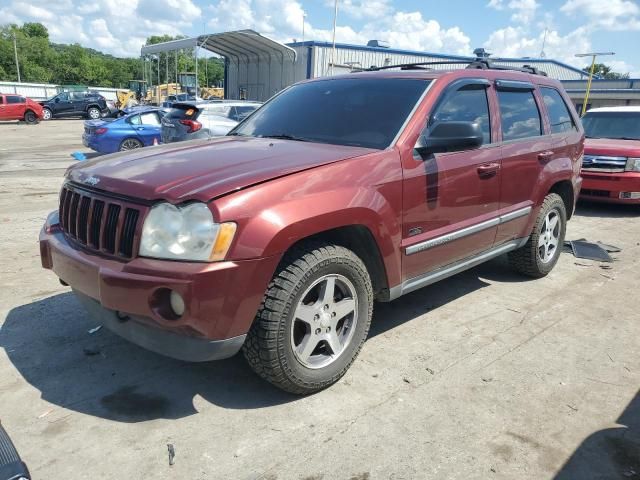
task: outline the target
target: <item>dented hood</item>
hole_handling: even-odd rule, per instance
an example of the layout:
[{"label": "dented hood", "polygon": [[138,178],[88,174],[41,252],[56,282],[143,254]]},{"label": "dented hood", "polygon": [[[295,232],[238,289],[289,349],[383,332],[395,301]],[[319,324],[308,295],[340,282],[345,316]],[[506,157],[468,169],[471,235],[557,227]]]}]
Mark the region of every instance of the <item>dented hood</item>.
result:
[{"label": "dented hood", "polygon": [[174,203],[192,199],[204,201],[272,179],[318,166],[374,152],[372,149],[265,138],[222,137],[217,139],[190,141],[131,151],[99,158],[78,164],[68,170],[67,177],[72,181],[117,194],[148,200],[164,199]]}]

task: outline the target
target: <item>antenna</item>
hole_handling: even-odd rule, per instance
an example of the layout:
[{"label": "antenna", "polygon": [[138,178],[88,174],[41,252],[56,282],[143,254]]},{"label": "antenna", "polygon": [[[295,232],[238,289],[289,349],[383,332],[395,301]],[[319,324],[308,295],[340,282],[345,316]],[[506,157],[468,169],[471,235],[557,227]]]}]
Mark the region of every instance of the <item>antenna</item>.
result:
[{"label": "antenna", "polygon": [[548,29],[549,28],[545,28],[543,39],[542,47],[540,55],[540,58],[546,58],[546,55],[544,49],[546,44],[546,40]]}]

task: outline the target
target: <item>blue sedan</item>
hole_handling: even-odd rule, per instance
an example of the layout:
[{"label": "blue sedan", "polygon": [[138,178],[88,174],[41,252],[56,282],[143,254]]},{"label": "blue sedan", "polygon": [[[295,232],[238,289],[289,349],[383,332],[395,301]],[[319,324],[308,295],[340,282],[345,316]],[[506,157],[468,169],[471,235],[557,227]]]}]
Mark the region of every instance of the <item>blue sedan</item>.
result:
[{"label": "blue sedan", "polygon": [[161,121],[164,111],[156,109],[133,113],[116,119],[108,118],[97,120],[84,121],[83,145],[101,153],[110,153],[135,149],[159,143],[161,136]]}]

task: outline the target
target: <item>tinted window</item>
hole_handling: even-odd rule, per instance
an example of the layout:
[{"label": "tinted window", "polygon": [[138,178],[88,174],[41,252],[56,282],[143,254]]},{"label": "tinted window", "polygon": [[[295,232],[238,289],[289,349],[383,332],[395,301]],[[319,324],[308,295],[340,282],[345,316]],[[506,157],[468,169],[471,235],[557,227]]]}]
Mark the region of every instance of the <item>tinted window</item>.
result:
[{"label": "tinted window", "polygon": [[498,98],[501,112],[502,134],[504,141],[524,138],[538,136],[542,135],[542,129],[539,111],[532,91],[498,91]]},{"label": "tinted window", "polygon": [[145,125],[160,125],[160,120],[156,112],[149,112],[140,115],[140,119],[142,124]]},{"label": "tinted window", "polygon": [[7,102],[7,104],[16,104],[25,103],[25,98],[20,96],[8,95],[6,96]]},{"label": "tinted window", "polygon": [[0,96],[0,104],[3,104],[4,103],[4,99],[3,96]]},{"label": "tinted window", "polygon": [[543,96],[543,100],[547,109],[551,126],[552,133],[560,133],[577,129],[571,115],[561,95],[557,90],[550,88],[541,88],[540,90]]},{"label": "tinted window", "polygon": [[640,140],[640,112],[588,112],[582,118],[582,122],[587,138],[593,138],[633,139]]},{"label": "tinted window", "polygon": [[483,144],[487,144],[491,143],[491,138],[489,112],[486,88],[479,88],[476,85],[465,87],[450,94],[444,99],[443,103],[439,105],[429,124],[431,126],[438,122],[461,121],[479,123],[483,134]]},{"label": "tinted window", "polygon": [[292,137],[297,140],[383,149],[390,145],[427,86],[428,80],[393,78],[360,78],[354,74],[351,78],[328,79],[295,85],[274,98],[239,125],[231,134],[264,137]]},{"label": "tinted window", "polygon": [[247,117],[250,114],[258,107],[254,106],[237,106],[232,108],[232,112],[230,116],[233,120],[240,121]]},{"label": "tinted window", "polygon": [[61,101],[68,101],[69,99],[69,94],[68,92],[64,92],[64,93],[59,94],[56,98],[60,100]]}]

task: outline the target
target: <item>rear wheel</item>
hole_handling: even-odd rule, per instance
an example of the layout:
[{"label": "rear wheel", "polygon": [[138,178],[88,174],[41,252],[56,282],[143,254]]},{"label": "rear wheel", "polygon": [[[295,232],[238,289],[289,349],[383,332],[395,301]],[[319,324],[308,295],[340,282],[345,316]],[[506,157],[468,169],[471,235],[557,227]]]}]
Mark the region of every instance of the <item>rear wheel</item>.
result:
[{"label": "rear wheel", "polygon": [[88,109],[87,114],[89,118],[95,120],[100,118],[101,117],[101,113],[99,109],[95,107],[92,107]]},{"label": "rear wheel", "polygon": [[567,217],[565,204],[559,195],[553,193],[547,195],[541,207],[528,242],[523,247],[508,254],[511,266],[517,271],[525,275],[537,278],[545,276],[551,271],[557,262],[563,246],[566,230]]},{"label": "rear wheel", "polygon": [[50,120],[52,117],[52,113],[50,109],[48,108],[44,108],[43,111],[43,120]]},{"label": "rear wheel", "polygon": [[37,122],[37,117],[33,111],[30,110],[26,112],[24,116],[24,121],[29,124],[33,124]]},{"label": "rear wheel", "polygon": [[371,320],[373,297],[371,282],[365,265],[352,251],[340,246],[313,243],[296,249],[285,256],[270,284],[256,318],[243,347],[245,357],[250,365],[260,376],[283,390],[298,394],[310,394],[327,387],[340,379],[357,356],[367,336]]},{"label": "rear wheel", "polygon": [[144,147],[143,146],[142,142],[134,138],[128,138],[124,140],[123,140],[121,144],[120,143],[119,151],[126,151],[136,149]]}]

